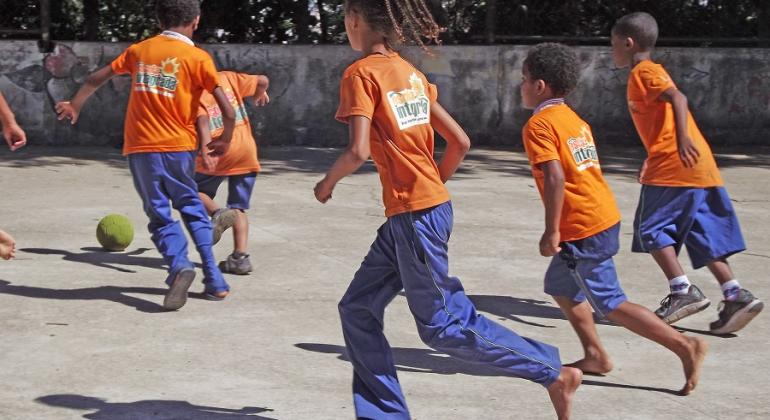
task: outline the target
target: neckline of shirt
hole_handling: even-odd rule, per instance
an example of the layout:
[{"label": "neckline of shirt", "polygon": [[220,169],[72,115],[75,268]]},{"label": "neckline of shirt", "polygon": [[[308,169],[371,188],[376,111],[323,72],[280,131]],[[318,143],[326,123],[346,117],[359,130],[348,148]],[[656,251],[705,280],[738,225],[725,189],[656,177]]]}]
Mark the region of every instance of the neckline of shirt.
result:
[{"label": "neckline of shirt", "polygon": [[553,98],[547,100],[543,102],[539,105],[536,108],[533,113],[533,115],[537,114],[542,111],[548,108],[556,106],[565,104],[565,99],[563,98]]},{"label": "neckline of shirt", "polygon": [[164,30],[160,35],[164,36],[181,41],[191,46],[194,46],[194,42],[188,37],[180,33],[173,31],[168,30]]}]

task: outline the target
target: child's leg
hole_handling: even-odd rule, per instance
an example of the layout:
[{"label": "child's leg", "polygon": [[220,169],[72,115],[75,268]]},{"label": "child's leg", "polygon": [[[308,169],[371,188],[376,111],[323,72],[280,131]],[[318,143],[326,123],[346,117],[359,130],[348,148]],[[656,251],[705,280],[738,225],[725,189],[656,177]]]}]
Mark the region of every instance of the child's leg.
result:
[{"label": "child's leg", "polygon": [[15,242],[14,238],[6,232],[0,229],[0,258],[7,260],[15,258],[15,250],[16,252]]},{"label": "child's leg", "polygon": [[643,307],[627,301],[622,303],[613,311],[608,314],[607,318],[641,336],[660,344],[675,353],[682,361],[687,384],[680,390],[683,395],[689,394],[697,385],[703,360],[708,348],[707,343],[702,338],[687,337],[672,328],[650,311]]},{"label": "child's leg", "polygon": [[650,253],[655,261],[664,273],[668,281],[684,275],[686,275],[678,259],[676,249],[672,246],[668,246],[660,249],[651,250]]},{"label": "child's leg", "polygon": [[356,418],[387,419],[409,419],[409,412],[398,379],[390,346],[383,332],[384,309],[403,287],[397,271],[394,243],[389,220],[378,231],[377,237],[338,306],[347,353],[354,368],[353,391]]},{"label": "child's leg", "polygon": [[421,338],[430,347],[469,362],[484,364],[513,376],[524,378],[540,384],[547,388],[560,418],[568,416],[571,398],[580,382],[580,370],[561,366],[557,348],[522,337],[477,313],[473,304],[467,297],[459,280],[448,275],[447,243],[452,229],[452,211],[450,202],[433,208],[418,212],[401,214],[390,218],[388,222],[393,224],[399,275],[404,285],[408,303],[416,321]]},{"label": "child's leg", "polygon": [[249,228],[248,217],[245,211],[238,209],[238,217],[233,227],[234,245],[234,253],[247,254],[248,248],[247,241],[248,243],[248,230]]},{"label": "child's leg", "polygon": [[213,215],[215,211],[219,209],[219,207],[215,201],[210,197],[206,194],[202,192],[199,192],[199,197],[205,208],[209,216]]},{"label": "child's leg", "polygon": [[172,198],[174,208],[179,211],[188,231],[192,237],[202,261],[204,276],[205,292],[213,298],[222,298],[227,295],[229,287],[218,267],[212,251],[212,226],[208,215],[200,199],[196,182],[193,178],[195,161],[194,153],[188,152],[181,152],[177,153],[163,153],[164,157],[171,176],[164,180],[164,188]]},{"label": "child's leg", "polygon": [[584,358],[568,365],[579,369],[585,373],[598,374],[606,374],[612,370],[613,365],[609,356],[599,339],[590,305],[585,301],[577,303],[570,298],[561,296],[554,296],[554,298],[569,321],[578,336],[584,351]]},{"label": "child's leg", "polygon": [[237,218],[233,227],[234,239],[234,253],[247,254],[248,228],[248,218],[245,212],[250,208],[250,201],[253,191],[257,175],[256,171],[248,174],[230,176],[228,182],[228,207],[238,211]]}]

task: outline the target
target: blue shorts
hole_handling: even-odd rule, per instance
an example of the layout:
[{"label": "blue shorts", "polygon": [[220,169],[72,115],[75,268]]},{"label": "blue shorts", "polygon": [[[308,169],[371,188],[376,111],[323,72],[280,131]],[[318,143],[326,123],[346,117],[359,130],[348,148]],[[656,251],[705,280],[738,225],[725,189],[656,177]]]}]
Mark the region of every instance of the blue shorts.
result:
[{"label": "blue shorts", "polygon": [[200,173],[195,173],[195,181],[198,187],[198,191],[205,194],[211,198],[215,198],[218,189],[222,182],[226,179],[228,180],[228,189],[227,208],[245,210],[250,208],[250,200],[254,186],[257,174],[256,172],[246,174],[240,175],[220,176],[208,175]]},{"label": "blue shorts", "polygon": [[545,276],[544,291],[550,295],[570,298],[575,302],[583,302],[587,299],[598,316],[603,317],[616,309],[619,305],[628,300],[620,285],[612,257],[619,251],[619,237],[620,223],[597,234],[581,240],[561,243],[561,253],[553,257]]},{"label": "blue shorts", "polygon": [[698,269],[715,260],[723,258],[745,250],[745,244],[736,215],[726,190],[722,187],[701,188],[681,187],[669,187],[642,185],[634,226],[633,252],[648,252],[674,245],[677,253],[685,246],[694,268]]}]

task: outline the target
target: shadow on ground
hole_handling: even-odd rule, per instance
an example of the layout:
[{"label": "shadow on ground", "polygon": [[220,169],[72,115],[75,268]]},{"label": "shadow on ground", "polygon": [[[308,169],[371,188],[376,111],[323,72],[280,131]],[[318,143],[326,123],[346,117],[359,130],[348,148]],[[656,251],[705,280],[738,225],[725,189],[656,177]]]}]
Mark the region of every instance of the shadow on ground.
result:
[{"label": "shadow on ground", "polygon": [[93,411],[92,413],[84,414],[83,418],[95,420],[127,420],[146,419],[161,420],[165,419],[206,420],[221,420],[244,419],[275,420],[274,419],[256,414],[272,411],[271,409],[259,407],[246,407],[235,409],[194,405],[185,401],[147,400],[123,403],[109,402],[100,398],[71,394],[60,394],[56,395],[49,395],[37,398],[37,402],[50,406],[82,411]]},{"label": "shadow on ground", "polygon": [[164,260],[158,257],[145,257],[139,256],[153,249],[147,248],[139,248],[133,251],[127,252],[110,252],[98,247],[83,247],[81,253],[77,253],[65,250],[42,248],[23,248],[19,250],[21,252],[42,255],[62,255],[62,260],[67,261],[88,264],[98,267],[110,269],[126,273],[136,273],[136,271],[129,269],[116,266],[121,265],[135,266],[165,270],[167,267]]}]

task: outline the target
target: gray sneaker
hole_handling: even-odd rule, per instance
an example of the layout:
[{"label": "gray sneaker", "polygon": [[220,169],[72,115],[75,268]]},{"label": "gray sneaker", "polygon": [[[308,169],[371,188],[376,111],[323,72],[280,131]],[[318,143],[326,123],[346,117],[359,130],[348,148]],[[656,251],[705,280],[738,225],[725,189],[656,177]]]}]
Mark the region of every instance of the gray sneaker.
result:
[{"label": "gray sneaker", "polygon": [[682,295],[670,294],[661,301],[661,306],[655,312],[656,315],[668,324],[671,324],[705,309],[712,303],[705,296],[696,285],[691,285],[687,294]]},{"label": "gray sneaker", "polygon": [[221,208],[214,212],[211,219],[213,230],[213,244],[218,243],[224,231],[232,227],[236,222],[238,215],[236,210],[225,208]]},{"label": "gray sneaker", "polygon": [[230,254],[226,260],[219,263],[219,267],[222,272],[225,273],[240,275],[247,275],[252,271],[252,267],[249,256],[248,254],[243,254],[239,257]]},{"label": "gray sneaker", "polygon": [[728,334],[736,332],[744,327],[757,315],[763,310],[764,304],[747,290],[741,288],[738,297],[735,301],[729,301],[723,300],[719,306],[719,319],[710,324],[710,331],[715,334]]}]

